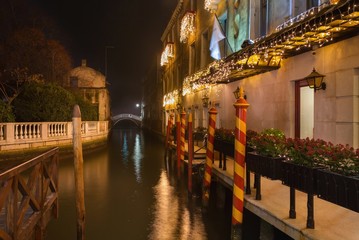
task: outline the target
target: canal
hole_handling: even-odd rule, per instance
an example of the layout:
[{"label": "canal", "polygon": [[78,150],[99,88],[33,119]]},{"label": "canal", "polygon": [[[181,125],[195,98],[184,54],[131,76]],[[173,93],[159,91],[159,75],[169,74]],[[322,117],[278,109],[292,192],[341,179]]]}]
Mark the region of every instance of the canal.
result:
[{"label": "canal", "polygon": [[[84,170],[86,217],[86,239],[122,239],[126,240],[147,239],[230,239],[231,215],[231,210],[228,204],[224,207],[219,207],[211,200],[209,208],[202,208],[199,194],[195,194],[192,198],[188,198],[186,176],[183,168],[178,178],[175,156],[165,156],[163,143],[152,136],[138,129],[113,129],[110,135],[108,144],[105,148],[84,156]],[[46,239],[53,240],[76,239],[76,219],[73,159],[62,159],[60,163],[59,178],[59,219],[51,220],[47,228]],[[199,190],[199,184],[195,189]]]}]

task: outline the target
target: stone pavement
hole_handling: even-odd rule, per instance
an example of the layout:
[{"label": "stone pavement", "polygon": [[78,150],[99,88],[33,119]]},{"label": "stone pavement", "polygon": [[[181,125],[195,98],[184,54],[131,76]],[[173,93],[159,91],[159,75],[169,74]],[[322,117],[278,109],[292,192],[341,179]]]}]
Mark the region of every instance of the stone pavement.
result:
[{"label": "stone pavement", "polygon": [[[255,196],[256,190],[251,186],[251,195],[245,195],[245,207],[252,212],[281,231],[293,238],[302,240],[307,239],[340,240],[359,240],[359,213],[349,210],[318,198],[314,196],[314,213],[315,229],[310,229],[306,228],[307,210],[307,194],[296,190],[296,219],[289,219],[289,187],[285,186],[278,180],[273,181],[263,177],[261,179],[261,194],[262,200],[255,200]],[[216,160],[213,166],[213,174],[220,178],[232,187],[233,185],[233,159],[227,158],[227,169],[224,171],[218,167],[220,161]],[[254,177],[251,172],[251,184],[253,185]]]},{"label": "stone pavement", "polygon": [[[294,239],[301,240],[359,240],[359,213],[347,209],[318,198],[314,195],[314,213],[315,229],[310,229],[306,228],[307,210],[307,194],[296,190],[296,219],[289,219],[289,198],[290,188],[284,185],[278,180],[271,180],[264,177],[261,178],[261,196],[262,200],[255,200],[256,189],[253,188],[254,174],[251,172],[251,194],[244,196],[245,201],[244,206],[259,217]],[[218,153],[215,152],[215,161],[213,165],[212,174],[220,179],[227,187],[232,188],[233,184],[234,160],[227,156],[227,168],[224,172],[219,166]],[[198,151],[197,158],[204,158],[201,160],[196,160],[196,163],[204,163],[206,149],[202,149]],[[172,143],[171,147],[175,149],[176,145]],[[186,142],[186,156],[188,147]],[[197,145],[194,150],[198,150]]]}]

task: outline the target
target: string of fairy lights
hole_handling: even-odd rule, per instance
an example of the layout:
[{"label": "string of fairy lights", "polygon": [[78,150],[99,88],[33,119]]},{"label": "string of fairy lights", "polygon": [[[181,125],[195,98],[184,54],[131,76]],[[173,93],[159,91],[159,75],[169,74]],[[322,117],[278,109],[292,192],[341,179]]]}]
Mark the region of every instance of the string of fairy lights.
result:
[{"label": "string of fairy lights", "polygon": [[169,60],[174,57],[174,44],[172,42],[168,42],[166,45],[166,46],[164,50],[161,55],[161,60],[160,65],[163,66],[169,63]]},{"label": "string of fairy lights", "polygon": [[190,35],[195,33],[195,12],[191,11],[187,11],[183,18],[182,17],[180,28],[180,42],[185,43],[187,42],[190,36]]},{"label": "string of fairy lights", "polygon": [[[335,37],[351,31],[355,28],[359,27],[359,17],[358,0],[350,0],[340,4],[333,0],[328,4],[312,8],[278,26],[275,32],[267,36],[256,39],[253,44],[223,59],[214,61],[205,68],[190,75],[184,79],[182,93],[183,96],[208,88],[210,86],[229,81],[231,74],[240,72],[249,69],[254,69],[261,66],[266,66],[279,67],[282,59],[288,57],[293,56],[305,51],[311,50],[313,46],[321,47],[335,40]],[[205,3],[213,4],[213,0],[206,0]],[[187,22],[184,26],[189,26]],[[188,33],[189,31],[183,31]]]}]

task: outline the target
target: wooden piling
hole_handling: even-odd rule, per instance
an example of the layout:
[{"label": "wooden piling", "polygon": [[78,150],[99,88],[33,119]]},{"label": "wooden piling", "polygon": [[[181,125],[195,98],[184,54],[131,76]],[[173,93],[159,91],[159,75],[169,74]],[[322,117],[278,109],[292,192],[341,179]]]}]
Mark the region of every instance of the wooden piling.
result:
[{"label": "wooden piling", "polygon": [[73,139],[74,161],[74,171],[76,192],[75,197],[76,195],[76,201],[77,223],[77,240],[81,240],[85,239],[85,213],[84,192],[84,188],[83,165],[82,143],[81,134],[81,114],[79,106],[75,104],[73,111],[73,116],[72,120],[73,124]]},{"label": "wooden piling", "polygon": [[215,108],[211,108],[209,111],[208,135],[208,139],[206,153],[205,173],[204,174],[203,183],[202,200],[203,206],[208,207],[209,203],[210,188],[212,173],[212,165],[214,157],[214,140],[216,121],[217,110]]},{"label": "wooden piling", "polygon": [[193,132],[192,117],[192,113],[189,114],[188,125],[188,188],[189,196],[192,196],[192,166],[194,149],[193,138]]},{"label": "wooden piling", "polygon": [[244,88],[240,88],[240,96],[234,104],[236,110],[235,143],[235,153],[233,185],[233,197],[232,220],[232,239],[242,239],[242,226],[243,220],[244,198],[245,159],[246,133],[246,117],[247,109],[249,105],[244,98],[243,89]]},{"label": "wooden piling", "polygon": [[177,158],[177,171],[178,177],[180,174],[180,170],[181,152],[181,136],[180,138],[181,131],[180,114],[179,112],[176,116],[177,116],[176,121],[176,140]]}]

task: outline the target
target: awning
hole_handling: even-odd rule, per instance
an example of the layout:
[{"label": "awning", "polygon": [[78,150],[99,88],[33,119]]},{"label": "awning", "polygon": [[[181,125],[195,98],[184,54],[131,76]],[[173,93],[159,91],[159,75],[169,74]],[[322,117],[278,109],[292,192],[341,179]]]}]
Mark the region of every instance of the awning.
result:
[{"label": "awning", "polygon": [[223,59],[212,63],[206,68],[199,71],[194,74],[187,77],[184,82],[184,86],[190,86],[202,84],[211,84],[228,83],[276,69],[280,68],[281,59],[290,57],[327,45],[358,35],[359,29],[359,0],[343,0],[334,5],[325,5],[318,7],[314,7],[277,27],[277,31],[269,35],[256,40],[254,43],[239,51],[234,53]]}]

